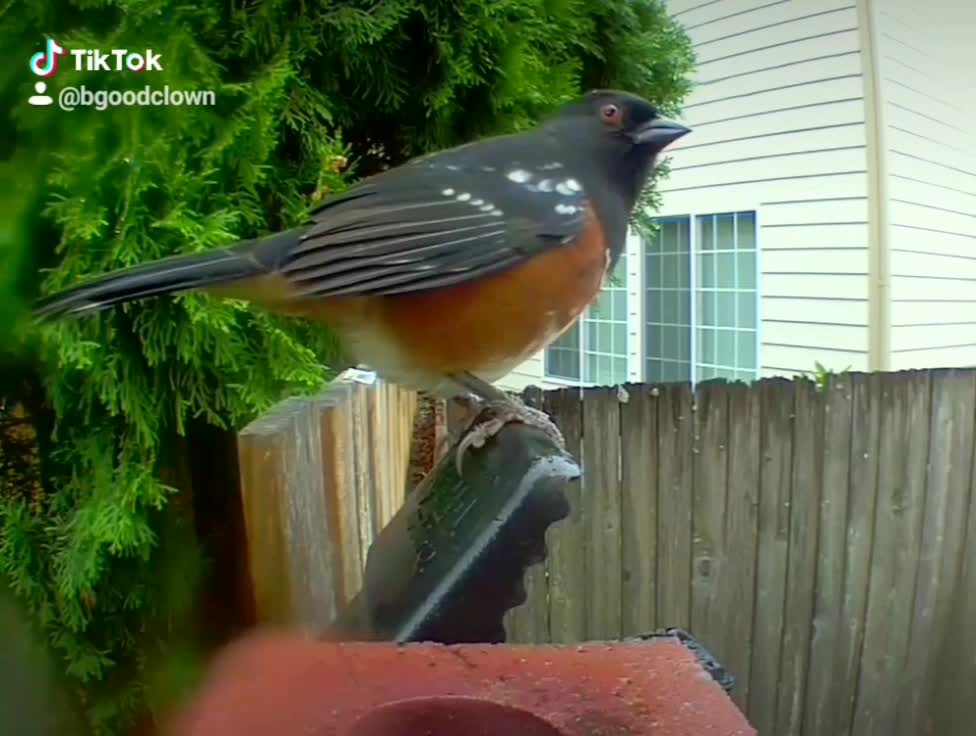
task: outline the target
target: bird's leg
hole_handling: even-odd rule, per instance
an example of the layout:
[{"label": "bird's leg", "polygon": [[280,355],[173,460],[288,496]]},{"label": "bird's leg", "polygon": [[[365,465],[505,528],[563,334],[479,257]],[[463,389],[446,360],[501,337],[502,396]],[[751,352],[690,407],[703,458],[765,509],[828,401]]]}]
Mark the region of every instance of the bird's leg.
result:
[{"label": "bird's leg", "polygon": [[[451,379],[490,408],[495,416],[478,424],[477,419],[480,413],[476,413],[457,449],[456,464],[459,476],[461,472],[464,453],[471,447],[481,448],[488,439],[498,434],[505,425],[511,422],[519,422],[541,429],[561,449],[565,449],[565,440],[557,427],[547,414],[537,409],[530,407],[489,383],[469,373],[453,375]],[[466,397],[462,401],[471,401]]]}]

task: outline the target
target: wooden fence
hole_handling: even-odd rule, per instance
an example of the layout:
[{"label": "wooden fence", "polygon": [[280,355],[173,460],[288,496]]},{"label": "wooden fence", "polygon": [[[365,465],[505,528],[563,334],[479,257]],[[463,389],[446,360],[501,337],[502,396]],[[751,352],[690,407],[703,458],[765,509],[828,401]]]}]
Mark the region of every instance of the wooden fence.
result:
[{"label": "wooden fence", "polygon": [[360,588],[369,544],[402,504],[409,479],[412,435],[418,404],[416,395],[387,384],[365,385],[355,381],[338,381],[320,396],[289,399],[239,432],[238,445],[242,497],[255,615],[259,621],[321,629]]},{"label": "wooden fence", "polygon": [[[972,734],[976,720],[976,515],[973,468],[976,372],[969,370],[842,375],[821,391],[810,381],[767,380],[753,384],[679,385],[557,390],[543,394],[543,407],[554,417],[583,468],[583,481],[573,489],[571,518],[549,530],[549,559],[527,575],[528,602],[509,614],[510,639],[525,642],[573,642],[621,637],[671,625],[691,631],[738,678],[734,696],[763,736],[914,736]],[[399,504],[413,402],[393,389],[356,387],[347,398],[298,402],[291,414],[279,412],[242,433],[242,473],[256,593],[266,618],[323,622],[338,600],[356,592],[368,541]],[[370,486],[362,476],[364,464],[387,475]],[[281,574],[283,560],[292,560],[289,575]]]}]

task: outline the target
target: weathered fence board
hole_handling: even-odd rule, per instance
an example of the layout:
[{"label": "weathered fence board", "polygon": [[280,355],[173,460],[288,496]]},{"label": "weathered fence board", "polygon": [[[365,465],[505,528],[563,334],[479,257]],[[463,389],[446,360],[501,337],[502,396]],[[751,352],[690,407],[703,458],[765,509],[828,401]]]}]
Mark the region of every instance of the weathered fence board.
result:
[{"label": "weathered fence board", "polygon": [[628,400],[620,407],[621,467],[621,596],[623,603],[621,613],[621,632],[625,636],[648,632],[658,628],[657,610],[658,474],[659,457],[656,390],[648,386],[630,385],[625,387]]},{"label": "weathered fence board", "polygon": [[881,399],[880,376],[859,374],[847,377],[851,385],[851,404],[852,414],[847,526],[847,543],[841,620],[844,624],[837,630],[838,644],[837,661],[828,666],[833,674],[836,699],[824,708],[834,712],[835,726],[828,733],[847,734],[852,732],[868,602],[870,565],[874,538],[881,428]]},{"label": "weathered fence board", "polygon": [[749,701],[756,580],[756,565],[760,468],[761,394],[757,391],[750,391],[743,385],[729,386],[728,484],[725,519],[725,550],[727,560],[720,591],[720,598],[725,607],[720,637],[716,645],[722,647],[716,653],[727,668],[736,675],[738,685],[731,694],[736,703],[745,711]]},{"label": "weathered fence board", "polygon": [[602,388],[588,390],[583,397],[583,443],[582,454],[584,522],[586,531],[584,540],[585,556],[584,576],[587,619],[586,634],[589,639],[603,638],[616,639],[620,637],[621,613],[621,557],[619,459],[620,431],[620,404],[616,389]]},{"label": "weathered fence board", "polygon": [[872,552],[867,616],[853,732],[859,736],[879,736],[895,733],[897,710],[893,698],[907,655],[924,497],[924,479],[928,437],[928,375],[885,375],[882,380],[881,446],[879,460],[879,493],[876,511],[874,548]]},{"label": "weathered fence board", "polygon": [[347,459],[353,452],[355,442],[352,430],[351,408],[350,403],[351,387],[347,384],[338,384],[319,401],[322,443],[322,470],[325,480],[325,492],[329,510],[329,528],[333,532],[337,587],[336,591],[337,601],[347,602],[361,586],[364,554],[360,544],[355,465]]},{"label": "weathered fence board", "polygon": [[844,697],[837,671],[843,652],[840,645],[842,631],[847,624],[843,618],[845,567],[848,539],[849,471],[851,458],[852,406],[852,387],[849,378],[836,378],[828,384],[824,401],[822,457],[818,460],[823,468],[819,515],[818,562],[817,566],[808,680],[806,690],[804,733],[837,733],[838,700]]},{"label": "weathered fence board", "polygon": [[289,399],[268,415],[242,431],[239,438],[242,492],[256,614],[260,620],[281,624],[290,623],[312,628],[334,616],[336,609],[332,535],[330,531],[320,456],[321,446],[319,417],[312,402],[301,399]]},{"label": "weathered fence board", "polygon": [[786,593],[781,650],[781,659],[775,733],[784,736],[798,736],[801,730],[806,691],[806,677],[809,660],[814,591],[817,561],[818,524],[820,511],[822,415],[818,409],[813,382],[803,380],[795,383],[793,436],[791,484],[792,488],[789,509],[789,524]]},{"label": "weathered fence board", "polygon": [[[570,643],[586,640],[586,627],[584,553],[583,483],[578,483],[568,491],[571,510],[569,518],[559,523],[550,534],[549,557],[547,561],[549,618],[552,641],[558,643]],[[568,452],[578,459],[582,457],[582,406],[579,389],[568,388],[546,393],[544,409],[558,421]]]},{"label": "weathered fence board", "polygon": [[775,734],[776,706],[780,680],[780,658],[786,596],[793,426],[793,386],[785,380],[772,380],[760,385],[764,424],[761,428],[761,447],[760,498],[758,520],[757,574],[754,631],[755,642],[751,660],[751,680],[748,713],[760,734]]},{"label": "weathered fence board", "polygon": [[692,530],[692,595],[690,628],[701,642],[720,657],[724,654],[717,647],[722,639],[723,618],[728,612],[720,599],[722,578],[726,574],[725,527],[727,476],[728,406],[728,391],[723,383],[710,383],[702,386],[697,395],[694,416],[694,439],[692,473],[693,497]]},{"label": "weathered fence board", "polygon": [[938,696],[939,684],[944,676],[935,660],[943,649],[944,640],[953,641],[949,620],[951,604],[956,594],[962,557],[964,551],[973,444],[974,390],[972,373],[945,371],[932,375],[932,404],[928,454],[924,515],[908,656],[900,689],[905,695],[899,702],[898,726],[900,735],[909,736],[933,732],[932,718],[925,713],[926,700]]},{"label": "weathered fence board", "polygon": [[[733,696],[762,735],[783,736],[924,736],[969,734],[976,714],[972,685],[976,677],[976,500],[976,369],[834,376],[823,388],[808,380],[769,379],[753,384],[672,385],[526,391],[525,400],[551,414],[583,468],[583,480],[568,487],[571,515],[548,531],[548,559],[525,575],[526,603],[507,614],[510,641],[562,642],[611,639],[664,627],[687,628],[737,678]],[[369,543],[403,503],[411,435],[417,397],[387,385],[340,384],[321,397],[287,402],[240,434],[241,473],[256,607],[261,620],[313,624],[359,591]],[[454,416],[438,409],[430,417]]]},{"label": "weathered fence board", "polygon": [[319,396],[288,399],[243,429],[238,436],[241,490],[256,617],[262,622],[297,625],[318,631],[332,620],[338,606],[350,600],[361,588],[367,550],[378,530],[402,504],[409,453],[408,441],[416,399],[408,392],[381,384],[367,386],[353,381],[338,380]]},{"label": "weathered fence board", "polygon": [[[523,642],[548,641],[551,637],[549,623],[547,570],[544,561],[531,567],[524,576],[526,603],[511,610],[506,615],[506,633],[512,642]],[[527,404],[535,408],[542,408],[543,398],[542,390],[531,388],[525,392],[524,398]]]},{"label": "weathered fence board", "polygon": [[659,573],[657,610],[660,624],[684,628],[690,627],[691,608],[692,500],[693,425],[692,398],[688,385],[679,385],[662,392],[658,409],[659,467],[658,471],[659,505],[659,527],[668,533],[658,535],[658,569]]},{"label": "weathered fence board", "polygon": [[926,728],[921,733],[925,736],[935,736],[941,734],[963,734],[971,732],[976,719],[976,700],[973,696],[973,683],[976,670],[976,628],[971,623],[976,620],[976,555],[972,552],[976,541],[976,473],[970,480],[970,498],[963,561],[957,577],[958,583],[956,594],[953,599],[945,629],[940,634],[940,644],[936,649],[940,673],[929,685],[935,692],[927,710]]}]

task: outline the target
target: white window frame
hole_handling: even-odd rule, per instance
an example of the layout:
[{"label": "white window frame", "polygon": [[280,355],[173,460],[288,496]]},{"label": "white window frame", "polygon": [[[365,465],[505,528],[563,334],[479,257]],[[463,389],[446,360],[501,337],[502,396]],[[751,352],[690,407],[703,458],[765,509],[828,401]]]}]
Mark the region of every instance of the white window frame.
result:
[{"label": "white window frame", "polygon": [[[756,342],[755,349],[756,380],[761,375],[762,291],[761,211],[759,205],[746,205],[737,207],[701,209],[697,208],[679,213],[661,212],[655,214],[653,218],[687,219],[689,231],[689,288],[691,296],[689,316],[690,328],[689,361],[691,368],[690,382],[693,389],[698,382],[697,377],[697,307],[696,288],[698,284],[696,265],[698,251],[697,244],[697,218],[717,215],[750,212],[754,213],[756,246],[755,271],[755,285]],[[630,356],[629,365],[636,368],[634,381],[645,383],[649,380],[643,354],[643,346],[646,312],[646,299],[643,293],[644,279],[644,249],[640,237],[635,234],[640,255],[640,284],[634,317],[637,322],[637,330],[640,334],[640,353]],[[632,305],[632,298],[628,296],[628,306]]]}]

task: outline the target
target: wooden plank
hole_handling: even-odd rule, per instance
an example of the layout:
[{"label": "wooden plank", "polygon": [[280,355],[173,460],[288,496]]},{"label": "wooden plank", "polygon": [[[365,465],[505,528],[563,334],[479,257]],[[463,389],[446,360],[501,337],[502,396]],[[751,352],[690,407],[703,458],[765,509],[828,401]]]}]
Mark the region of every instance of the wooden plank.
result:
[{"label": "wooden plank", "polygon": [[282,624],[291,620],[291,590],[290,577],[287,573],[289,552],[285,527],[282,518],[286,485],[284,464],[285,440],[280,431],[270,431],[264,420],[260,426],[250,425],[238,435],[238,447],[243,514],[246,538],[250,586],[253,594],[256,623]]},{"label": "wooden plank", "polygon": [[380,450],[377,454],[382,461],[377,468],[378,475],[374,496],[375,503],[373,508],[374,522],[377,533],[382,529],[390,515],[391,497],[391,486],[396,480],[401,460],[395,455],[395,447],[399,432],[400,419],[392,402],[394,385],[378,380],[373,388],[374,400],[374,408],[370,415],[371,431],[374,435],[373,445]]},{"label": "wooden plank", "polygon": [[623,602],[621,632],[625,636],[651,632],[660,626],[657,614],[657,528],[658,465],[657,408],[659,389],[651,386],[630,384],[623,387],[628,399],[620,406],[621,422],[621,539],[622,569],[621,592]]},{"label": "wooden plank", "polygon": [[756,562],[759,494],[761,465],[760,445],[761,433],[761,391],[758,385],[733,384],[728,387],[729,399],[728,469],[725,524],[725,540],[724,557],[726,568],[720,582],[720,604],[724,609],[722,635],[720,639],[720,660],[737,680],[731,696],[744,711],[749,701],[749,690],[756,580]]},{"label": "wooden plank", "polygon": [[848,542],[848,497],[851,451],[853,407],[852,382],[849,376],[834,377],[825,389],[823,400],[823,448],[820,464],[823,469],[819,516],[819,561],[816,572],[816,591],[813,616],[804,728],[805,734],[842,734],[836,725],[846,703],[846,691],[840,688],[837,670],[844,654],[839,645],[841,633],[845,625],[843,614],[845,594],[845,564]]},{"label": "wooden plank", "polygon": [[852,732],[854,736],[888,736],[896,732],[897,709],[891,701],[899,696],[898,687],[906,661],[913,606],[915,577],[920,547],[929,434],[929,377],[927,373],[903,372],[882,375],[882,396],[881,437],[874,549],[872,554],[866,626]]},{"label": "wooden plank", "polygon": [[368,415],[369,389],[364,385],[352,382],[349,400],[351,415],[352,443],[350,458],[354,464],[354,482],[357,513],[357,526],[360,546],[364,561],[376,532],[373,526],[372,503],[373,480],[370,454],[368,449],[370,442]]},{"label": "wooden plank", "polygon": [[[584,527],[585,523],[582,482],[568,485],[567,496],[571,511],[567,519],[554,525],[548,536],[550,547],[548,564],[549,574],[549,609],[551,640],[556,643],[577,643],[586,639],[586,580],[584,570],[585,541]],[[547,392],[544,397],[544,409],[550,414],[564,436],[568,452],[577,460],[581,459],[582,407],[579,388],[567,388]]]},{"label": "wooden plank", "polygon": [[[898,733],[909,736],[933,732],[932,714],[939,699],[939,692],[946,684],[939,660],[945,655],[945,645],[954,645],[956,637],[949,627],[952,603],[957,595],[966,531],[973,444],[973,417],[976,412],[974,374],[970,371],[946,370],[932,373],[932,405],[922,537],[906,667],[901,682],[901,696],[894,701],[898,706]],[[975,669],[967,679],[972,684]]]},{"label": "wooden plank", "polygon": [[383,493],[383,508],[380,517],[382,523],[381,528],[386,525],[400,507],[402,503],[410,461],[410,452],[414,419],[416,412],[416,393],[406,390],[394,384],[386,383],[386,400],[389,425],[387,431],[389,436],[388,453],[390,465],[390,477]]},{"label": "wooden plank", "polygon": [[757,567],[754,635],[750,668],[749,701],[747,714],[760,734],[777,734],[776,725],[777,694],[780,686],[780,660],[786,593],[787,564],[789,544],[794,391],[791,383],[784,378],[765,379],[759,386],[762,406],[762,429],[760,442],[762,463],[758,514]]},{"label": "wooden plank", "polygon": [[378,381],[372,385],[364,387],[366,411],[366,430],[369,439],[365,446],[360,447],[358,451],[368,463],[370,477],[369,496],[369,507],[371,527],[370,534],[370,542],[384,525],[384,512],[386,505],[386,496],[391,479],[391,438],[397,427],[393,424],[394,418],[387,413],[386,399],[387,387],[385,383]]},{"label": "wooden plank", "polygon": [[[544,561],[529,567],[524,577],[526,601],[506,614],[506,630],[509,642],[528,643],[548,643],[551,638],[549,627],[547,567]],[[542,409],[543,405],[543,393],[539,387],[529,387],[523,393],[522,398],[528,406]]]},{"label": "wooden plank", "polygon": [[658,457],[659,529],[666,533],[658,533],[658,592],[657,608],[659,624],[663,627],[691,628],[691,545],[692,523],[692,477],[694,418],[692,410],[692,396],[689,384],[673,384],[661,389],[658,405]]},{"label": "wooden plank", "polygon": [[691,633],[724,663],[726,654],[723,650],[724,617],[729,613],[719,599],[721,578],[726,574],[729,561],[725,553],[725,526],[728,454],[728,387],[725,381],[718,380],[700,384],[697,388],[695,398],[695,423],[692,474],[693,480],[692,539],[692,572]]},{"label": "wooden plank", "polygon": [[972,624],[976,619],[976,555],[971,551],[976,543],[976,473],[972,473],[968,490],[968,524],[963,543],[966,552],[958,572],[959,582],[939,644],[941,676],[935,681],[942,685],[935,697],[930,712],[932,719],[931,726],[924,732],[924,736],[935,736],[939,734],[963,734],[971,732],[973,724],[976,720],[976,700],[973,696],[973,682],[976,677],[976,628]]},{"label": "wooden plank", "polygon": [[591,640],[619,640],[621,628],[621,518],[619,474],[620,425],[620,405],[616,387],[597,387],[586,390],[583,400],[583,484],[586,538],[585,573],[587,581],[587,637]]},{"label": "wooden plank", "polygon": [[790,523],[787,579],[787,593],[784,610],[780,674],[777,708],[777,727],[775,733],[785,736],[798,736],[801,732],[806,691],[806,679],[810,647],[816,573],[822,466],[822,405],[813,382],[805,379],[796,379],[795,388],[793,457],[791,479]]},{"label": "wooden plank", "polygon": [[252,586],[255,597],[255,610],[259,623],[319,630],[334,618],[336,608],[331,539],[324,492],[319,417],[314,400],[291,399],[280,404],[267,415],[247,426],[238,436],[243,500]]},{"label": "wooden plank", "polygon": [[355,444],[352,428],[352,412],[351,399],[354,385],[346,382],[333,383],[320,402],[319,412],[324,491],[334,542],[337,600],[344,603],[349,601],[361,587],[366,550],[362,548],[359,532],[359,511],[356,490],[355,463]]},{"label": "wooden plank", "polygon": [[874,539],[881,429],[881,397],[880,374],[858,374],[850,375],[852,413],[850,475],[846,528],[847,539],[841,624],[836,633],[837,660],[833,668],[835,694],[835,727],[827,733],[851,734],[866,620],[870,566]]},{"label": "wooden plank", "polygon": [[410,458],[410,441],[413,429],[414,410],[409,405],[409,399],[413,396],[413,392],[408,392],[394,384],[387,384],[388,392],[388,415],[391,419],[389,452],[393,467],[389,484],[386,489],[383,513],[381,517],[384,528],[402,504],[402,495],[405,489]]}]

